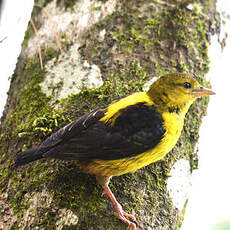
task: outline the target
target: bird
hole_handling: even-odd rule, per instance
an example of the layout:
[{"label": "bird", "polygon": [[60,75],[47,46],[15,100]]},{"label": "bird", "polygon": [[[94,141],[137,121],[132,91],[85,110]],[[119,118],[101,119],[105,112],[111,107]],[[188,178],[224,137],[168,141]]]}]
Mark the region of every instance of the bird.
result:
[{"label": "bird", "polygon": [[86,173],[95,175],[97,182],[103,187],[103,195],[106,194],[111,201],[117,213],[118,218],[134,230],[136,230],[135,216],[125,212],[110,189],[109,186],[110,179],[114,176],[118,176],[135,171],[161,159],[172,150],[181,134],[183,128],[185,116],[192,103],[198,98],[202,96],[207,96],[215,94],[212,90],[202,87],[195,78],[188,74],[179,72],[164,75],[156,79],[146,92],[137,92],[112,102],[108,105],[99,107],[75,120],[59,130],[46,139],[37,147],[16,154],[15,159],[14,168],[43,158],[51,158],[63,160],[72,160]]}]

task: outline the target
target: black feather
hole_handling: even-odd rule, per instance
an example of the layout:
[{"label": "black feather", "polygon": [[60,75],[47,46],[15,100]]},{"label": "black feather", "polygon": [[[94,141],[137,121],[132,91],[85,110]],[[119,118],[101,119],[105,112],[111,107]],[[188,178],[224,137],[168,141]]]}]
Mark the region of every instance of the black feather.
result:
[{"label": "black feather", "polygon": [[[153,106],[148,106],[143,103],[139,103],[134,105],[126,107],[125,109],[119,111],[120,113],[113,126],[106,124],[103,122],[97,121],[87,128],[83,129],[79,133],[71,134],[71,138],[65,138],[67,134],[63,134],[64,138],[63,141],[45,153],[46,158],[47,157],[69,160],[94,160],[92,159],[110,160],[119,159],[136,155],[144,152],[155,147],[163,137],[165,131],[163,127],[163,120],[161,114],[157,112]],[[84,122],[81,118],[80,122]]]},{"label": "black feather", "polygon": [[13,166],[13,167],[17,167],[31,162],[43,158],[43,153],[42,151],[38,151],[38,148],[34,148],[36,149],[32,149],[22,152],[18,153],[15,158],[15,162]]},{"label": "black feather", "polygon": [[80,161],[97,159],[108,160],[120,159],[137,155],[153,148],[160,142],[164,135],[165,131],[161,114],[157,112],[154,106],[149,106],[143,103],[139,103],[127,107],[119,111],[119,115],[115,120],[113,125],[99,121],[105,115],[106,109],[101,107],[81,117],[75,121],[62,128],[48,138],[36,149],[30,150],[23,152],[16,156],[15,163],[16,166],[22,165],[41,158],[46,157],[67,160],[80,160]]}]

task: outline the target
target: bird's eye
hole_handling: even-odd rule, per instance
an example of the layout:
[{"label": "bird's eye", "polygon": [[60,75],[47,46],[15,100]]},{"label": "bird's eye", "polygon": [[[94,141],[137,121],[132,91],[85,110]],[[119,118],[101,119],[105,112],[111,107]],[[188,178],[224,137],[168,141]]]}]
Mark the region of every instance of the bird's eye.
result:
[{"label": "bird's eye", "polygon": [[184,82],[183,85],[184,88],[189,89],[191,88],[191,84],[187,82]]}]

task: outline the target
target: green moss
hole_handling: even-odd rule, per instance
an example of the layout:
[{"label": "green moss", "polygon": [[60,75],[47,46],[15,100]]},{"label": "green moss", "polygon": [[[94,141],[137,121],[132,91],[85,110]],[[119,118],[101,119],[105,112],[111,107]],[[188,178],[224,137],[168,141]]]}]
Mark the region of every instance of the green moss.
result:
[{"label": "green moss", "polygon": [[7,126],[13,129],[13,137],[22,136],[22,132],[27,132],[27,129],[33,127],[33,124],[38,117],[42,116],[50,110],[48,103],[50,99],[45,96],[42,92],[39,84],[42,80],[45,72],[41,70],[37,63],[36,65],[33,60],[30,60],[25,67],[24,74],[25,78],[27,78],[28,82],[24,87],[19,93],[20,100],[14,108],[7,122]]},{"label": "green moss", "polygon": [[[108,81],[107,79],[102,86],[98,88],[83,88],[79,94],[73,94],[66,98],[61,100],[62,106],[66,114],[72,114],[72,118],[75,119],[79,114],[79,110],[81,113],[85,113],[97,107],[105,105],[111,102],[116,99],[132,92],[139,91],[141,90],[144,84],[149,77],[147,74],[136,60],[131,63],[131,67],[128,69],[124,68],[118,70],[119,77],[115,76],[111,74]],[[132,80],[136,78],[136,81]]]},{"label": "green moss", "polygon": [[[11,180],[11,190],[8,191],[9,197],[9,203],[11,207],[17,215],[19,219],[22,219],[24,213],[28,208],[30,204],[25,197],[25,194],[37,191],[41,184],[46,184],[50,179],[50,170],[48,170],[46,165],[41,165],[41,167],[35,168],[28,167],[27,170],[18,175],[11,169],[9,169],[4,165],[11,164],[13,155],[12,153],[21,149],[25,150],[33,144],[37,144],[39,143],[52,132],[68,121],[60,112],[51,108],[50,102],[53,97],[48,97],[41,91],[40,82],[44,80],[45,71],[41,69],[38,60],[30,59],[24,66],[22,70],[20,66],[17,66],[17,75],[15,74],[11,79],[12,83],[9,92],[11,96],[11,101],[9,109],[9,113],[6,113],[4,119],[4,124],[1,125],[1,143],[5,143],[1,149],[0,153],[2,162],[3,163],[0,167],[0,189],[2,193],[7,190],[9,179]],[[44,54],[44,61],[48,60],[57,54],[52,48],[48,48]],[[11,151],[11,156],[5,156],[8,151]],[[22,78],[27,83],[22,85]]]}]

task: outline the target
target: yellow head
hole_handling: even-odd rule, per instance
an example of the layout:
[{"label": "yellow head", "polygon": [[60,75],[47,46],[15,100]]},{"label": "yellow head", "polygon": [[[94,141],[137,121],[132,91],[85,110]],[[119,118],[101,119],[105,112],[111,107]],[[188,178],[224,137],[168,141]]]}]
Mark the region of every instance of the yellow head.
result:
[{"label": "yellow head", "polygon": [[153,83],[147,93],[152,99],[152,100],[160,106],[165,107],[185,107],[183,106],[189,107],[195,99],[201,96],[203,96],[215,94],[214,92],[201,86],[200,85],[194,78],[187,74],[181,73],[172,73],[174,74],[169,74],[161,77]]}]

